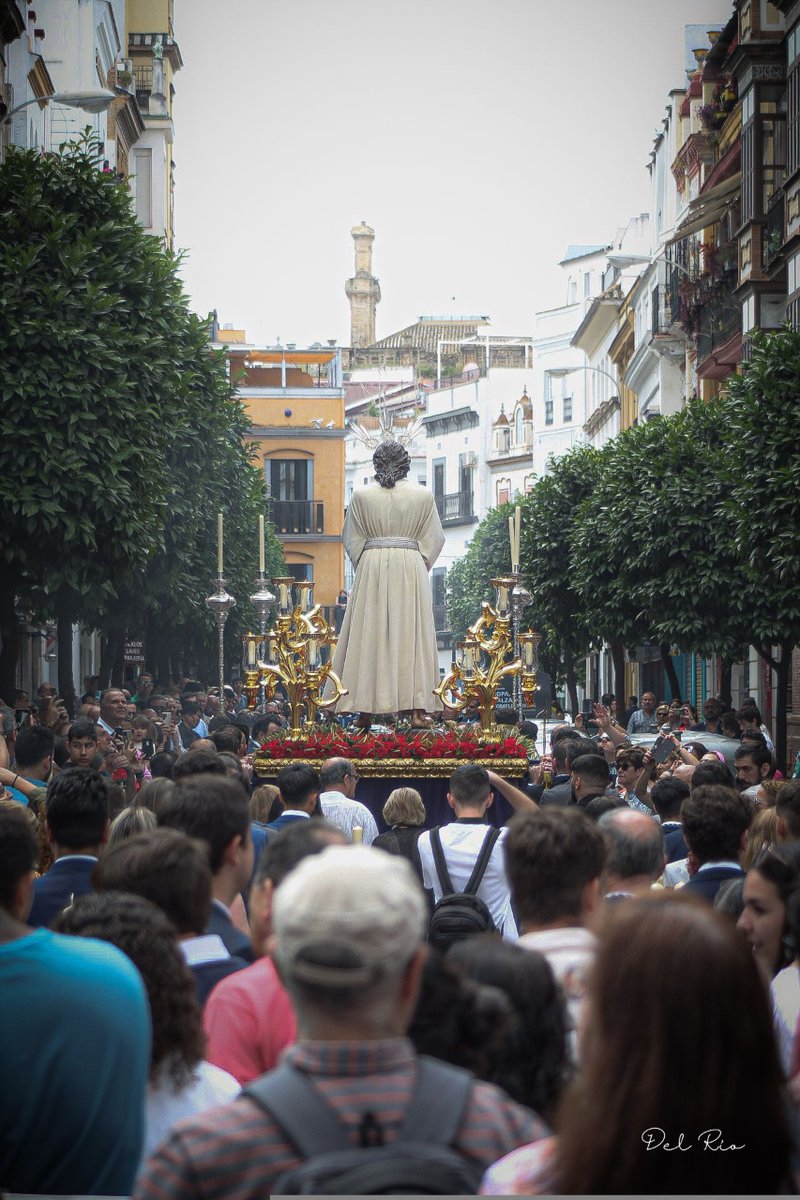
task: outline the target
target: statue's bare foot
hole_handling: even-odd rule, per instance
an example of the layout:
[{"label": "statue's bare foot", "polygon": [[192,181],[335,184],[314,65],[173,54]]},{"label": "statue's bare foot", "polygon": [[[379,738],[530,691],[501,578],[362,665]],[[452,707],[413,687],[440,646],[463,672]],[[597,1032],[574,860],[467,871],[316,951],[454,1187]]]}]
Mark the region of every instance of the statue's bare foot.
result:
[{"label": "statue's bare foot", "polygon": [[373,719],[373,713],[360,712],[354,723],[354,728],[368,732],[371,727]]},{"label": "statue's bare foot", "polygon": [[415,709],[411,715],[411,722],[412,728],[421,729],[428,729],[432,728],[434,723],[424,710],[420,709]]}]

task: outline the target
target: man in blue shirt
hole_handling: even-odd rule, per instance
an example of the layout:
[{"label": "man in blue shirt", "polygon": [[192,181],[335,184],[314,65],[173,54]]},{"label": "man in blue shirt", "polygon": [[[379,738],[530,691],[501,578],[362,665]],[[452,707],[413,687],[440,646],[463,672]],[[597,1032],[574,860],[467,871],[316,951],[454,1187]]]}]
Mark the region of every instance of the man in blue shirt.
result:
[{"label": "man in blue shirt", "polygon": [[[52,759],[55,741],[53,731],[45,725],[23,727],[17,732],[15,744],[15,770],[19,776],[37,787],[46,788],[52,767]],[[9,786],[8,791],[14,798],[24,805],[28,805],[28,797],[15,787]]]},{"label": "man in blue shirt", "polygon": [[140,976],[127,957],[109,943],[63,936],[26,926],[38,854],[35,835],[21,810],[0,810],[0,983],[3,1017],[0,1027],[0,1182],[10,1192],[91,1195],[129,1195],[143,1149],[144,1111],[151,1038],[148,1002]]}]

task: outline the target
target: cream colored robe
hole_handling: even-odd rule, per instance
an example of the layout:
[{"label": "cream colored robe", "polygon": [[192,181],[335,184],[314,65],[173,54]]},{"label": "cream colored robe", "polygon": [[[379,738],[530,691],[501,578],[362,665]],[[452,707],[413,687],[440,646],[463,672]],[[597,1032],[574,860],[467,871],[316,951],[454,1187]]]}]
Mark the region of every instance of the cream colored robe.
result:
[{"label": "cream colored robe", "polygon": [[[425,488],[404,479],[391,488],[371,486],[355,490],[344,523],[344,548],[357,569],[332,666],[349,692],[336,706],[342,712],[392,713],[416,709],[431,711],[442,706],[431,690],[440,682],[429,573],[445,541],[433,496]],[[419,549],[383,548],[363,549],[367,538],[402,537],[418,540]]]}]

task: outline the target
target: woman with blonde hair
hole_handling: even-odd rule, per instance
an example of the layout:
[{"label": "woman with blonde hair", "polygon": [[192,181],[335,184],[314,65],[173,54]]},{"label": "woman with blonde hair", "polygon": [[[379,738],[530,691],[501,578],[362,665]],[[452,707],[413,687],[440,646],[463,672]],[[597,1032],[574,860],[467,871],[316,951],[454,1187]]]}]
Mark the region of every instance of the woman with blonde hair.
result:
[{"label": "woman with blonde hair", "polygon": [[393,790],[387,799],[382,810],[383,820],[391,827],[388,831],[379,835],[372,841],[372,846],[407,859],[422,880],[422,869],[417,846],[418,839],[423,830],[426,818],[426,811],[421,797],[418,791],[410,787],[401,787]]}]

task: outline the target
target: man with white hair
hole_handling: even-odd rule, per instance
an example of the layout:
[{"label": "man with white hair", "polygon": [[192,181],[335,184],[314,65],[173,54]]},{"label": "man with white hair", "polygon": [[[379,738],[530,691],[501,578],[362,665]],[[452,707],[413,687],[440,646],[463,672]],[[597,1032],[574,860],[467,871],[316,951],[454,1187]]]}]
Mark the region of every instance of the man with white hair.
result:
[{"label": "man with white hair", "polygon": [[[235,1102],[182,1122],[149,1160],[135,1190],[136,1200],[255,1199],[289,1186],[282,1177],[318,1157],[331,1124],[345,1156],[419,1165],[421,1141],[473,1172],[476,1190],[481,1170],[515,1147],[543,1137],[547,1130],[533,1113],[510,1100],[502,1091],[442,1062],[417,1056],[405,1033],[414,1011],[427,949],[423,941],[427,920],[425,897],[407,861],[367,847],[333,847],[303,861],[276,891],[273,911],[274,961],[298,1016],[298,1043],[285,1052],[280,1067],[249,1086]],[[434,1107],[437,1114],[419,1129],[419,1114]],[[443,1145],[440,1133],[449,1125],[453,1135]],[[409,1122],[417,1118],[413,1142],[408,1138]],[[404,1150],[393,1155],[392,1144],[402,1140]]]}]

